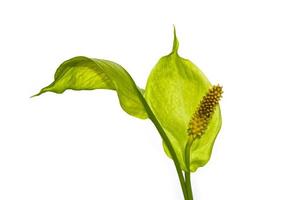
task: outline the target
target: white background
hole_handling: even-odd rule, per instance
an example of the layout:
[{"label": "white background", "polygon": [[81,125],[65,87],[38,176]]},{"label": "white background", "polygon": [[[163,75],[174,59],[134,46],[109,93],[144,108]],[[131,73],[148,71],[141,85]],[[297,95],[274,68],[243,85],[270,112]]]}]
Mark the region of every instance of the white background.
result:
[{"label": "white background", "polygon": [[222,100],[223,126],[215,145],[212,158],[207,165],[192,176],[195,200],[257,200],[262,199],[283,200],[300,200],[300,172],[299,88],[300,46],[300,1],[284,0],[263,0],[157,1],[90,1],[64,1],[60,0],[44,1],[34,1],[0,0],[0,96],[0,200],[118,200],[123,199],[152,200],[183,199],[173,163],[164,154],[159,136],[151,123],[131,117],[121,110],[115,92],[102,90],[77,92],[68,91],[61,95],[50,93],[31,99],[29,97],[51,82],[56,69],[61,62],[74,56],[82,55],[113,60],[125,67],[141,87],[145,85],[148,74],[159,58],[170,52],[172,44],[172,24],[176,25],[180,46],[180,54],[197,64],[213,83],[223,84],[225,93]]}]

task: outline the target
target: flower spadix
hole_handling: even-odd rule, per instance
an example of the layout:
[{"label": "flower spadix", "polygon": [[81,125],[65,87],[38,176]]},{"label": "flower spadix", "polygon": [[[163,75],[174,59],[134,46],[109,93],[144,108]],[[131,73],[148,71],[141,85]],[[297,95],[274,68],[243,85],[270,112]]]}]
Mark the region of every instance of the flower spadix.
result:
[{"label": "flower spadix", "polygon": [[205,133],[212,116],[222,96],[223,91],[221,86],[217,85],[218,86],[213,86],[203,98],[200,103],[189,123],[188,134],[195,139],[200,138]]},{"label": "flower spadix", "polygon": [[[148,79],[145,92],[145,97],[148,103],[167,134],[174,148],[182,169],[186,171],[195,171],[200,167],[205,165],[210,159],[214,142],[221,126],[221,115],[219,105],[214,105],[213,111],[208,118],[203,118],[203,127],[199,129],[201,137],[193,142],[190,151],[190,169],[186,169],[185,158],[185,149],[190,133],[190,127],[197,131],[196,124],[193,123],[193,119],[198,117],[195,113],[201,101],[206,95],[216,91],[220,94],[219,87],[213,87],[207,78],[197,66],[187,59],[180,57],[178,54],[179,43],[174,28],[174,35],[173,48],[171,53],[161,58],[151,72]],[[165,145],[164,148],[169,157],[171,157]],[[214,101],[211,103],[218,103]]]}]

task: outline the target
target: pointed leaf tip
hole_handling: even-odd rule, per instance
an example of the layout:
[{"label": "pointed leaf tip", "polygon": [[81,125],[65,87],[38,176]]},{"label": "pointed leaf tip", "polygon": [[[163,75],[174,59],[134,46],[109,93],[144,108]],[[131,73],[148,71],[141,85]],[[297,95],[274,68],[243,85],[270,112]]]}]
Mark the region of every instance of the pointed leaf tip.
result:
[{"label": "pointed leaf tip", "polygon": [[41,89],[40,92],[37,93],[29,97],[32,98],[33,98],[41,95],[43,92]]},{"label": "pointed leaf tip", "polygon": [[179,42],[176,35],[176,29],[174,24],[173,27],[174,28],[173,31],[174,37],[173,42],[173,46],[172,53],[176,53],[177,54],[178,53],[179,43]]}]

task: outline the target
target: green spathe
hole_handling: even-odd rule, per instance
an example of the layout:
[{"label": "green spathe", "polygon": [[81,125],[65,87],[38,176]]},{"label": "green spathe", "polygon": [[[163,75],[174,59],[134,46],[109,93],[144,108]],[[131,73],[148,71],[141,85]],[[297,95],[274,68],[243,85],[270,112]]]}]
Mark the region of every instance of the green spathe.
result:
[{"label": "green spathe", "polygon": [[[148,79],[145,91],[145,97],[152,110],[164,129],[176,152],[182,169],[187,170],[185,164],[185,147],[188,140],[188,136],[187,132],[188,124],[200,101],[211,87],[210,83],[204,74],[190,61],[179,56],[178,51],[179,43],[174,29],[174,39],[172,52],[168,55],[161,58],[151,72]],[[198,167],[204,166],[209,161],[213,145],[221,126],[221,116],[219,107],[218,106],[203,137],[195,140],[191,148],[190,157],[190,171],[196,171]],[[169,156],[168,150],[164,148]]]}]

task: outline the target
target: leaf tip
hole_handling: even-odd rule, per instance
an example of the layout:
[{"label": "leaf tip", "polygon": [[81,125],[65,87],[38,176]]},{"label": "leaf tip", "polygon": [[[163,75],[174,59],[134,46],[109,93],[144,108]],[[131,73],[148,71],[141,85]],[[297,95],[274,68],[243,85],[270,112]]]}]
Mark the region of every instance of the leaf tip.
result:
[{"label": "leaf tip", "polygon": [[29,97],[32,98],[42,95],[41,94],[43,93],[41,92],[38,93],[31,96]]},{"label": "leaf tip", "polygon": [[173,35],[174,33],[173,46],[172,53],[176,53],[177,54],[178,53],[179,43],[178,39],[177,38],[175,25],[173,25]]}]

